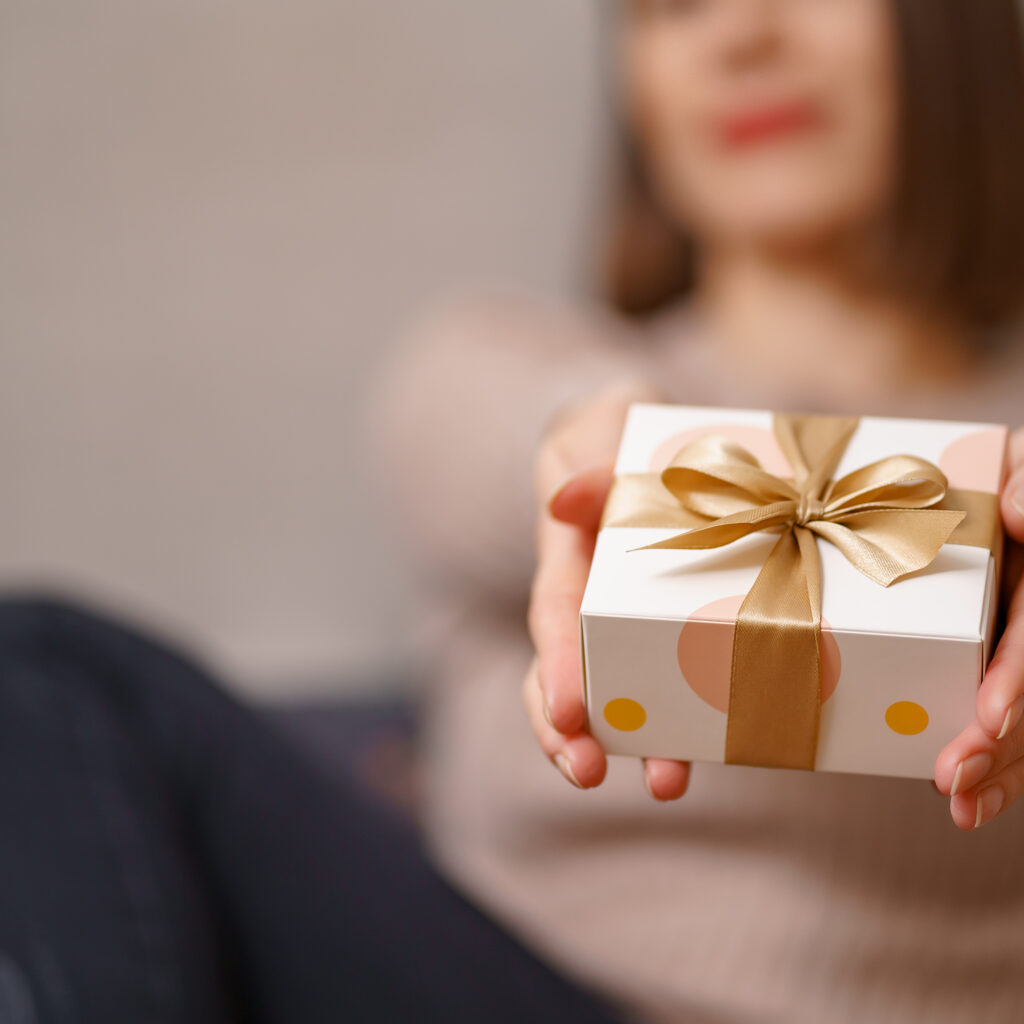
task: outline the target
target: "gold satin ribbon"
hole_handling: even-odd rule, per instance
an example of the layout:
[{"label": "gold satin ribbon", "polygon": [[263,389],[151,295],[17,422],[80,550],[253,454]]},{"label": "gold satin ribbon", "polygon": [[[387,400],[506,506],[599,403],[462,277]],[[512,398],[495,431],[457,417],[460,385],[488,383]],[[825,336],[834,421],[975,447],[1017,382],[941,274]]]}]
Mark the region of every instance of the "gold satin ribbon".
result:
[{"label": "gold satin ribbon", "polygon": [[661,473],[617,475],[603,513],[601,527],[684,528],[688,531],[636,549],[705,549],[723,546],[759,530],[783,530],[738,612],[734,634],[725,763],[814,769],[820,713],[820,565],[815,536],[834,544],[859,571],[884,587],[929,564],[946,541],[990,548],[997,554],[1001,538],[997,495],[949,490],[944,474],[929,461],[905,454],[883,458],[833,481],[832,475],[858,425],[858,418],[787,414],[775,414],[772,428],[795,476],[788,480],[766,472],[748,450],[719,436],[707,435],[684,446]]}]

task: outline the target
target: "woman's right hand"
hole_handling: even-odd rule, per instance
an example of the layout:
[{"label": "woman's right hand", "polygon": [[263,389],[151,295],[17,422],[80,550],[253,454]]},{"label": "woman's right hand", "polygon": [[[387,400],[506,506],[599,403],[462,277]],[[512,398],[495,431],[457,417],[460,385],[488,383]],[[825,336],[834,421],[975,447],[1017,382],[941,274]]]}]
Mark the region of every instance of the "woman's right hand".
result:
[{"label": "woman's right hand", "polygon": [[[606,770],[606,756],[598,741],[587,732],[580,658],[579,611],[591,562],[601,513],[611,484],[617,447],[629,403],[640,401],[666,401],[666,397],[647,383],[630,381],[605,388],[586,399],[569,404],[557,414],[544,432],[535,463],[535,488],[538,501],[537,544],[538,563],[531,590],[528,625],[537,652],[524,681],[524,701],[540,747],[571,783],[586,790],[602,783]],[[685,793],[689,778],[689,763],[651,758],[644,760],[644,780],[651,795],[657,800],[673,800]]]}]

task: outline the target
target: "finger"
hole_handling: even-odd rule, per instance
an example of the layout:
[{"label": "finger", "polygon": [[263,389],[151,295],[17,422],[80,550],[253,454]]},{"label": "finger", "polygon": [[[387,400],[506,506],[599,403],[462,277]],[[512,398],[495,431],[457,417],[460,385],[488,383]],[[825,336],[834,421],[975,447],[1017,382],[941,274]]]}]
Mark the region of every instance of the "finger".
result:
[{"label": "finger", "polygon": [[1009,607],[1005,629],[977,694],[976,713],[978,722],[991,737],[1000,738],[1016,728],[1024,717],[1024,587],[1018,586]]},{"label": "finger", "polygon": [[554,725],[565,734],[583,730],[585,720],[579,625],[579,611],[590,567],[595,539],[594,534],[557,521],[543,513],[538,528],[538,564],[532,587],[527,619],[530,633],[538,655],[540,686]]},{"label": "finger", "polygon": [[992,738],[977,722],[973,722],[955,739],[943,749],[936,761],[935,782],[940,791],[954,797],[971,791],[984,784],[1007,766],[1015,763],[1024,757],[1024,723],[1001,739]]},{"label": "finger", "polygon": [[644,779],[651,796],[660,801],[671,801],[679,798],[685,793],[688,786],[690,774],[690,763],[664,759],[649,758],[644,760]]},{"label": "finger", "polygon": [[546,718],[536,670],[536,658],[525,678],[523,686],[523,699],[531,725],[543,751],[569,781],[579,788],[591,788],[600,784],[605,777],[607,764],[606,757],[599,743],[588,734],[582,732],[566,735],[555,729]]},{"label": "finger", "polygon": [[1024,792],[1024,760],[1019,759],[992,776],[985,779],[979,786],[952,797],[950,812],[954,823],[963,830],[972,830],[985,824],[1006,811]]},{"label": "finger", "polygon": [[561,485],[548,501],[547,508],[551,516],[557,520],[591,530],[597,529],[613,477],[613,463],[609,461],[576,473]]},{"label": "finger", "polygon": [[[982,730],[977,721],[973,721],[956,737],[942,749],[936,759],[934,771],[934,783],[939,791],[948,796],[973,786],[994,768],[994,739]],[[969,760],[980,753],[989,756],[991,763],[979,758],[975,761]]]}]

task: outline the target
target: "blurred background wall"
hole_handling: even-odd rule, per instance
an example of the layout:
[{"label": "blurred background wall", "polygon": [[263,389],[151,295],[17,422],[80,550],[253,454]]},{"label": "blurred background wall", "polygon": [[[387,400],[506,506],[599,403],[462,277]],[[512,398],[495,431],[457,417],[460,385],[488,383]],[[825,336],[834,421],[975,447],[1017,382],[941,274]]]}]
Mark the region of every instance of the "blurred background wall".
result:
[{"label": "blurred background wall", "polygon": [[515,282],[561,294],[575,289],[604,129],[593,1],[339,0],[0,0],[0,582],[5,590],[31,585],[90,599],[182,637],[244,691],[260,696],[362,686],[401,676],[408,653],[397,634],[413,609],[413,590],[374,524],[359,433],[360,403],[384,354],[432,297],[475,282]]}]

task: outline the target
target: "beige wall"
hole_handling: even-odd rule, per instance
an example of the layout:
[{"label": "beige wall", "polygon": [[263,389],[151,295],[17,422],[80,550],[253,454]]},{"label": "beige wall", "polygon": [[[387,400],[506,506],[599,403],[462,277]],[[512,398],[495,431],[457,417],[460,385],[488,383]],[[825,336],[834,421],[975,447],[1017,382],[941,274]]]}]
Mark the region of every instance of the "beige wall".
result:
[{"label": "beige wall", "polygon": [[306,690],[402,663],[386,623],[411,603],[402,573],[378,535],[360,487],[359,401],[382,353],[426,298],[471,278],[519,281],[563,291],[571,286],[600,133],[592,0],[473,2],[466,0],[89,0],[0,0],[0,578],[5,586],[42,583],[90,596],[182,634],[250,693],[278,692],[283,680]]}]

